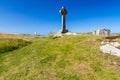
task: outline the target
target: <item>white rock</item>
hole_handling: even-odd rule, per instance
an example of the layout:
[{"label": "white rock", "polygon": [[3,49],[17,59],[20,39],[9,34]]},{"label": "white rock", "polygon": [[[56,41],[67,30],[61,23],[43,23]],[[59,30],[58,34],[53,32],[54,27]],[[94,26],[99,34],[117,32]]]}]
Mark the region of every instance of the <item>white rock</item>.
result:
[{"label": "white rock", "polygon": [[64,35],[61,33],[57,33],[53,36],[56,37],[62,37]]},{"label": "white rock", "polygon": [[104,53],[108,53],[112,55],[115,55],[120,57],[120,49],[117,48],[109,44],[107,44],[102,46],[101,45],[100,50]]},{"label": "white rock", "polygon": [[103,45],[111,43],[107,41],[108,42],[104,41],[102,41],[101,44]]},{"label": "white rock", "polygon": [[107,43],[104,41],[101,42],[102,46],[103,45]]},{"label": "white rock", "polygon": [[102,41],[101,43],[102,45],[109,44],[115,47],[120,47],[120,43],[118,42],[108,42]]},{"label": "white rock", "polygon": [[55,34],[54,37],[61,37],[65,35],[69,36],[70,35],[74,35],[72,36],[79,35],[78,33],[69,32],[65,33],[64,33],[59,32]]},{"label": "white rock", "polygon": [[79,35],[77,33],[69,32],[68,32],[63,35]]},{"label": "white rock", "polygon": [[120,43],[118,42],[110,42],[111,45],[115,47],[120,47]]}]

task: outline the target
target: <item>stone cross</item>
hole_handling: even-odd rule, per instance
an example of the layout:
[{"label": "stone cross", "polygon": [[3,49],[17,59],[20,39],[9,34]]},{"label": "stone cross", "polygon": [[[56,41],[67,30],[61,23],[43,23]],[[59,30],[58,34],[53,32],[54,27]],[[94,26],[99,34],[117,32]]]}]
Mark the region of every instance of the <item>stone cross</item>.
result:
[{"label": "stone cross", "polygon": [[65,7],[61,7],[63,8],[59,11],[62,16],[62,27],[60,32],[63,33],[69,32],[68,31],[66,28],[66,22],[65,17],[67,13],[67,9],[66,11]]}]

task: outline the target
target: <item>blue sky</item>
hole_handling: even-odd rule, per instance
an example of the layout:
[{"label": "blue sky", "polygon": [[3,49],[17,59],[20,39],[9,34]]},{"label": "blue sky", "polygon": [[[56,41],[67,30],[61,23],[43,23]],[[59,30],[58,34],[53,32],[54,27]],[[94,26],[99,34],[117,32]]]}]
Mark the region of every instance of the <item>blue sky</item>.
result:
[{"label": "blue sky", "polygon": [[74,32],[90,32],[95,29],[103,28],[107,28],[111,29],[112,32],[120,32],[120,0],[0,0],[0,32],[17,33],[35,34],[33,33],[36,32],[41,35],[43,35],[47,34],[51,32],[58,32],[61,27],[61,16],[59,12],[62,6],[65,6],[68,11],[68,13],[66,17],[67,27],[68,30]]}]

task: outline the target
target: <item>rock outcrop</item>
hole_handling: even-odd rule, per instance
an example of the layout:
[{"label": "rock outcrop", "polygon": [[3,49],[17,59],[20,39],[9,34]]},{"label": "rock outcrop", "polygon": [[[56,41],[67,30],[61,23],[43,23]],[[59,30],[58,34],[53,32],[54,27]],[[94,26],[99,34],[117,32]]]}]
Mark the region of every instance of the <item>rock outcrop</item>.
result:
[{"label": "rock outcrop", "polygon": [[120,49],[117,47],[120,47],[120,43],[118,42],[101,42],[101,44],[105,44],[101,46],[100,49],[103,53],[107,53],[113,55],[119,56],[120,58]]}]

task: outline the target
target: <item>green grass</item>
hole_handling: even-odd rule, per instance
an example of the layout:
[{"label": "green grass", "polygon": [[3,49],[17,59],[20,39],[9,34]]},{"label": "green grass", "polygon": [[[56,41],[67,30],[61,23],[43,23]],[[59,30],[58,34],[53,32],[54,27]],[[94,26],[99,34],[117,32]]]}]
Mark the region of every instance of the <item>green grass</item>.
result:
[{"label": "green grass", "polygon": [[7,52],[7,51],[11,51],[24,46],[28,44],[29,42],[26,41],[21,39],[17,39],[5,38],[1,39],[0,37],[0,53]]},{"label": "green grass", "polygon": [[120,75],[119,70],[120,70],[117,65],[111,65],[110,62],[113,61],[120,60],[120,59],[114,56],[109,56],[111,55],[101,53],[99,50],[100,43],[98,39],[100,38],[93,36],[89,34],[81,34],[83,35],[75,36],[66,36],[59,38],[54,39],[50,37],[42,37],[34,38],[32,41],[32,43],[26,46],[19,49],[7,52],[4,52],[4,54],[0,54],[0,80],[120,80]]}]

